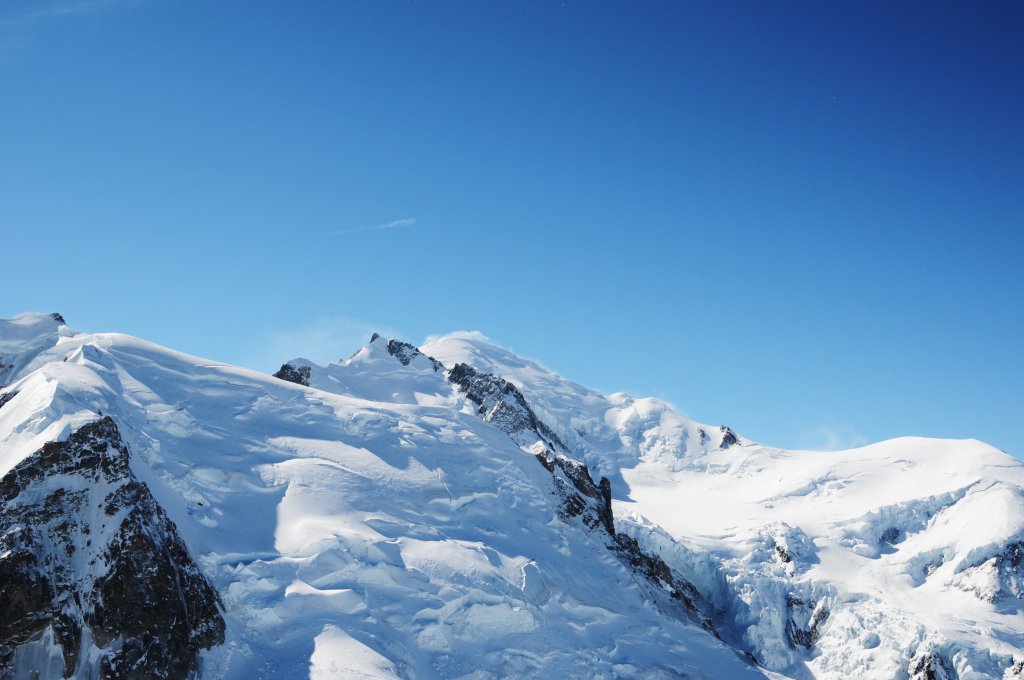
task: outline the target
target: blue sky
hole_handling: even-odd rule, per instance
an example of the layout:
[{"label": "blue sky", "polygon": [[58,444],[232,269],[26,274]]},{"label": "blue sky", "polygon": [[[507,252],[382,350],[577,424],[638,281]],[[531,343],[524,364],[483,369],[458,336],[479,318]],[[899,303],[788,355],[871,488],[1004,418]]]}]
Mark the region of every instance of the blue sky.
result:
[{"label": "blue sky", "polygon": [[0,314],[60,310],[77,329],[122,331],[203,356],[269,370],[296,354],[324,361],[350,354],[375,328],[417,342],[434,333],[471,328],[594,388],[665,397],[697,420],[728,424],[751,438],[788,447],[836,447],[909,434],[980,439],[1024,456],[1024,272],[1024,7],[1018,3],[603,2],[195,2],[168,0],[67,0],[0,4],[0,228],[4,267]]}]

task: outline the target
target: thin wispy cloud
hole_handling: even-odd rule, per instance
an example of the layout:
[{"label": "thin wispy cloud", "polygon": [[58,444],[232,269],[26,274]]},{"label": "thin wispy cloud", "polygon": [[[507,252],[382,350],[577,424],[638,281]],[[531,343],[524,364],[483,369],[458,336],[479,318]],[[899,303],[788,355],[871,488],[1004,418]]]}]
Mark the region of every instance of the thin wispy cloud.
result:
[{"label": "thin wispy cloud", "polygon": [[417,222],[417,218],[405,218],[384,223],[373,225],[350,228],[335,231],[334,234],[344,234],[365,231],[382,231],[415,226]]},{"label": "thin wispy cloud", "polygon": [[51,23],[82,18],[88,16],[137,6],[151,0],[63,0],[52,2],[26,3],[26,9],[11,9],[0,1],[0,65],[5,67],[17,65],[33,47],[38,33]]},{"label": "thin wispy cloud", "polygon": [[799,445],[809,450],[826,451],[835,451],[856,448],[866,445],[868,441],[854,426],[841,420],[828,417],[826,422],[801,435]]},{"label": "thin wispy cloud", "polygon": [[247,346],[241,348],[240,364],[248,367],[267,372],[277,370],[283,362],[300,357],[322,364],[340,361],[368,343],[374,331],[386,337],[398,337],[398,333],[389,327],[352,318],[333,316],[322,316],[302,325],[276,329],[263,334],[254,334]]},{"label": "thin wispy cloud", "polygon": [[446,333],[428,335],[423,342],[424,345],[446,338],[459,338],[472,340],[476,340],[498,346],[502,346],[498,342],[490,338],[478,330],[456,330]]},{"label": "thin wispy cloud", "polygon": [[0,26],[12,27],[25,25],[45,20],[79,16],[104,11],[121,6],[138,5],[140,0],[82,0],[78,1],[70,1],[43,3],[36,5],[28,11],[10,16],[0,17]]}]

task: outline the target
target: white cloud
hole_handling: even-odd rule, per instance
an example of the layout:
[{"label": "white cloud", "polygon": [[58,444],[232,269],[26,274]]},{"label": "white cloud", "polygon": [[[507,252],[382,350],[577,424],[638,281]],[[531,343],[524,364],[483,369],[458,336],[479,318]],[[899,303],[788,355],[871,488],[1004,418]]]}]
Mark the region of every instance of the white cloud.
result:
[{"label": "white cloud", "polygon": [[827,418],[826,422],[801,435],[799,441],[801,447],[809,450],[828,451],[835,451],[856,448],[866,445],[868,441],[853,425],[835,418]]},{"label": "white cloud", "polygon": [[103,11],[120,6],[138,5],[141,0],[65,0],[60,2],[49,2],[39,3],[30,11],[14,16],[0,19],[0,25],[11,27],[25,25],[49,19],[72,17]]},{"label": "white cloud", "polygon": [[343,234],[364,231],[379,231],[414,226],[417,222],[417,218],[405,218],[375,225],[350,228],[335,231],[334,234]]},{"label": "white cloud", "polygon": [[61,0],[25,4],[32,8],[25,11],[7,12],[5,7],[0,2],[0,29],[4,30],[0,38],[0,65],[5,66],[17,65],[33,47],[33,35],[38,32],[38,27],[52,21],[77,18],[109,11],[123,7],[133,7],[149,0]]},{"label": "white cloud", "polygon": [[349,356],[368,343],[374,331],[386,337],[397,337],[393,330],[364,321],[340,317],[320,317],[298,327],[276,330],[255,341],[245,353],[243,364],[262,371],[271,372],[277,370],[281,364],[291,359],[302,357],[320,364],[338,361]]},{"label": "white cloud", "polygon": [[458,330],[447,333],[430,335],[424,340],[422,344],[428,344],[446,338],[462,338],[481,341],[490,344],[501,347],[501,345],[481,332],[476,330]]}]

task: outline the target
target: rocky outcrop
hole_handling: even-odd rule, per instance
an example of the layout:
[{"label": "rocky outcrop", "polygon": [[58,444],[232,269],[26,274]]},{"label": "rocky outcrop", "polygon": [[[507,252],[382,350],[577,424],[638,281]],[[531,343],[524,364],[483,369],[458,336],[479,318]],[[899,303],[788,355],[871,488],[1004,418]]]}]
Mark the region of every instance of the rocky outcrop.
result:
[{"label": "rocky outcrop", "polygon": [[952,585],[960,589],[973,594],[981,600],[993,603],[1000,603],[1005,608],[1019,609],[1020,603],[1012,600],[1024,600],[1024,542],[1014,541],[1004,546],[995,554],[974,565],[959,572],[952,580]]},{"label": "rocky outcrop", "polygon": [[281,367],[273,376],[280,379],[308,387],[312,369],[308,366],[297,367],[285,362]]},{"label": "rocky outcrop", "polygon": [[66,325],[66,322],[63,316],[59,313],[54,312],[49,315],[52,319],[62,325]]},{"label": "rocky outcrop", "polygon": [[903,535],[900,529],[894,526],[890,526],[884,530],[879,537],[878,542],[879,546],[894,545],[898,543],[903,539]]},{"label": "rocky outcrop", "polygon": [[635,572],[667,592],[670,597],[683,605],[690,616],[705,629],[718,636],[713,620],[702,612],[698,604],[703,599],[696,587],[673,571],[662,558],[657,555],[644,551],[636,539],[621,533],[613,535],[614,542],[609,549]]},{"label": "rocky outcrop", "polygon": [[922,645],[910,662],[907,669],[908,680],[958,680],[958,675],[949,660],[940,651],[933,647]]},{"label": "rocky outcrop", "polygon": [[683,606],[689,618],[717,636],[717,632],[711,618],[703,613],[699,605],[703,599],[696,587],[671,569],[665,561],[655,553],[645,551],[637,540],[625,534],[616,532],[612,510],[611,482],[603,476],[596,485],[586,465],[567,456],[546,451],[536,456],[552,474],[556,495],[560,496],[559,517],[568,522],[577,517],[588,530],[604,532],[607,548],[621,560],[633,573]]},{"label": "rocky outcrop", "polygon": [[[417,357],[423,357],[430,362],[435,372],[444,370],[443,364],[435,359],[424,354],[416,347],[408,343],[393,339],[388,341],[387,348],[390,355],[398,359],[402,365],[407,366]],[[375,339],[380,337],[375,335]]]},{"label": "rocky outcrop", "polygon": [[795,595],[789,594],[786,599],[787,610],[786,629],[786,640],[790,647],[794,649],[801,647],[808,650],[812,648],[819,638],[821,625],[826,621],[830,613],[825,599],[821,599],[814,603],[810,603]]},{"label": "rocky outcrop", "polygon": [[469,365],[460,363],[449,371],[448,378],[477,408],[477,415],[508,435],[521,446],[532,452],[543,465],[554,475],[556,492],[561,498],[560,513],[564,519],[579,517],[590,530],[600,525],[611,537],[615,534],[611,503],[611,488],[609,480],[603,477],[599,483],[595,483],[586,465],[566,455],[567,448],[555,432],[538,418],[518,388],[511,383],[495,375],[478,371]]},{"label": "rocky outcrop", "polygon": [[98,677],[106,679],[187,678],[197,674],[200,651],[223,642],[225,626],[217,593],[192,560],[176,528],[142,482],[136,479],[129,466],[129,452],[110,416],[79,428],[66,441],[49,443],[7,473],[0,482],[0,678],[31,677]]},{"label": "rocky outcrop", "polygon": [[1004,582],[1007,587],[1008,594],[1018,597],[1024,596],[1024,557],[1024,542],[1017,541],[1007,544],[995,558]]},{"label": "rocky outcrop", "polygon": [[565,451],[566,447],[560,439],[549,427],[539,420],[518,388],[511,383],[495,375],[478,371],[467,364],[459,363],[448,372],[448,380],[458,387],[470,401],[477,405],[477,412],[483,419],[507,434],[520,444],[524,444],[524,435],[528,437],[534,436],[550,449],[554,450]]},{"label": "rocky outcrop", "polygon": [[729,427],[722,425],[719,430],[723,433],[722,440],[720,447],[722,449],[726,449],[738,443],[738,439],[734,432]]},{"label": "rocky outcrop", "polygon": [[[593,529],[600,525],[611,537],[615,535],[614,522],[611,504],[611,489],[609,479],[602,477],[599,484],[595,484],[586,465],[567,456],[555,455],[551,460],[549,472],[560,472],[569,483],[564,487],[562,513],[572,517],[581,516],[588,529]],[[556,480],[560,478],[556,473]]]},{"label": "rocky outcrop", "polygon": [[9,392],[0,394],[0,408],[1,408],[14,398],[17,394],[17,391],[13,391]]}]

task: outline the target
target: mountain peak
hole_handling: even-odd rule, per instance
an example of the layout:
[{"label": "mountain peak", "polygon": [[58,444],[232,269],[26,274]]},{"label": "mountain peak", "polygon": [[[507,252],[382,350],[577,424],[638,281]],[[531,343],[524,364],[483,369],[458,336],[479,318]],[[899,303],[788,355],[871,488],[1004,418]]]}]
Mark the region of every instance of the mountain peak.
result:
[{"label": "mountain peak", "polygon": [[31,367],[36,357],[53,347],[60,338],[75,335],[74,331],[68,327],[60,314],[54,313],[26,312],[7,319],[0,319],[0,386],[12,381]]},{"label": "mountain peak", "polygon": [[[751,442],[728,428],[694,422],[660,399],[600,394],[474,334],[451,334],[417,346],[377,334],[349,360],[323,365],[291,359],[275,377],[199,359],[119,334],[78,335],[46,314],[0,322],[0,359],[7,363],[0,392],[0,447],[7,516],[0,572],[0,600],[18,603],[20,628],[0,641],[0,664],[15,677],[61,677],[76,652],[85,676],[105,657],[170,669],[160,677],[282,677],[340,678],[372,665],[381,675],[522,677],[698,675],[714,679],[923,677],[953,668],[961,677],[1001,677],[1024,661],[1024,465],[980,443],[906,438],[839,452],[785,451]],[[147,628],[97,606],[110,597],[143,602],[176,646],[145,654]],[[97,416],[104,427],[80,447]]]},{"label": "mountain peak", "polygon": [[[0,319],[0,324],[10,327],[30,328],[37,327],[52,328],[55,326],[66,325],[64,317],[60,314],[55,312],[51,313],[35,312],[24,312],[6,319]],[[4,336],[0,336],[1,339],[8,334],[4,333]]]}]

